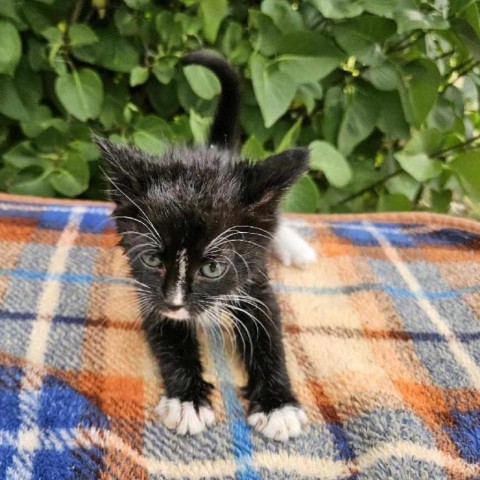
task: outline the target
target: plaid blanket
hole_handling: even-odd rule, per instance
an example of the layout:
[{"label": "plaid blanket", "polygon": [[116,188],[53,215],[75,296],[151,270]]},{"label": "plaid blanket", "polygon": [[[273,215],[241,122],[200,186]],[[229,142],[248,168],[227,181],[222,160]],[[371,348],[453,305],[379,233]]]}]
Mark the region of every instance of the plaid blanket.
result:
[{"label": "plaid blanket", "polygon": [[215,426],[195,437],[182,437],[164,428],[153,411],[162,391],[161,378],[144,339],[134,290],[128,278],[126,263],[108,217],[111,207],[107,204],[56,202],[2,196],[0,206],[0,478],[17,479],[265,479],[480,479],[480,227],[474,222],[426,214],[331,217],[292,217],[291,221],[317,248],[319,263],[304,270],[282,268],[273,262],[275,284],[283,305],[287,361],[295,390],[311,421],[303,435],[285,444],[266,440],[248,427],[239,388],[246,379],[237,359],[217,334],[202,338],[206,379],[216,385],[212,404],[219,420]]}]

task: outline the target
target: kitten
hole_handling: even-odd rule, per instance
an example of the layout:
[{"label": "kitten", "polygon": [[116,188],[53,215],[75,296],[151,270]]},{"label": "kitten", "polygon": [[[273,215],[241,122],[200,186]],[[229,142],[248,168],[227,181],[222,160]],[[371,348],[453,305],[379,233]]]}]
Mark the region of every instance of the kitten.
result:
[{"label": "kitten", "polygon": [[219,77],[222,90],[211,130],[209,147],[175,147],[162,156],[149,155],[136,148],[114,144],[102,138],[94,137],[105,163],[115,208],[113,215],[141,297],[143,320],[148,339],[164,380],[165,392],[157,410],[164,424],[182,434],[196,434],[215,422],[215,417],[208,397],[213,387],[202,378],[197,331],[199,325],[231,323],[249,378],[245,393],[249,401],[249,423],[268,437],[283,441],[300,433],[306,417],[292,391],[286,368],[280,321],[280,310],[268,278],[267,259],[272,244],[281,260],[288,264],[304,264],[314,260],[315,256],[310,246],[284,224],[279,224],[279,203],[284,193],[308,168],[308,150],[300,148],[291,149],[256,163],[241,161],[236,150],[238,142],[239,82],[235,71],[223,58],[210,52],[198,51],[185,56],[185,63],[207,66]]}]

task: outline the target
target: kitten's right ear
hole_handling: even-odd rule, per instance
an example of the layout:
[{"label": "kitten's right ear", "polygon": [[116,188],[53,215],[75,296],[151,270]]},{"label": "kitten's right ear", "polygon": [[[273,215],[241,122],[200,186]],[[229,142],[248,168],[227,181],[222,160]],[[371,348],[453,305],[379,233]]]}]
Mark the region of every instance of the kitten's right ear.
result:
[{"label": "kitten's right ear", "polygon": [[139,195],[145,187],[148,176],[148,166],[149,160],[146,155],[138,149],[115,143],[93,134],[92,139],[94,143],[98,148],[101,154],[103,167],[109,187],[109,196],[118,205],[132,204],[131,200]]}]

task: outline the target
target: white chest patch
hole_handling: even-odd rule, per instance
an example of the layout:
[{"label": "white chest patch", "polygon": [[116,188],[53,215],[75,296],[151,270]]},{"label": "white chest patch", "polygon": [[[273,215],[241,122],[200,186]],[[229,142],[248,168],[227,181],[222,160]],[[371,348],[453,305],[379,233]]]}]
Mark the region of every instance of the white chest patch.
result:
[{"label": "white chest patch", "polygon": [[279,441],[286,441],[290,438],[300,435],[302,431],[302,426],[309,422],[303,409],[289,405],[272,411],[267,414],[263,412],[254,413],[248,417],[248,423],[254,427],[258,431],[267,437]]},{"label": "white chest patch", "polygon": [[156,409],[164,425],[168,428],[176,431],[182,435],[188,434],[193,435],[200,433],[209,426],[215,423],[215,416],[213,410],[207,406],[200,406],[197,412],[192,402],[182,402],[177,398],[172,398],[162,397]]}]

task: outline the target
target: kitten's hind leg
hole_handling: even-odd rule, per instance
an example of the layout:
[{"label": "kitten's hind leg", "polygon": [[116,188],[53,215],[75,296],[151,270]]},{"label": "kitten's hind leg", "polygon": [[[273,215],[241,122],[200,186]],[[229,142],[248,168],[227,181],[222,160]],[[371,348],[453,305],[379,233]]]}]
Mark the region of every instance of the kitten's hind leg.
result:
[{"label": "kitten's hind leg", "polygon": [[314,249],[298,234],[296,230],[291,227],[282,219],[274,236],[273,244],[272,245],[274,254],[284,265],[289,266],[305,267],[307,265],[316,261],[316,254]]},{"label": "kitten's hind leg", "polygon": [[215,416],[208,397],[213,386],[202,379],[202,366],[200,360],[198,341],[195,330],[189,325],[178,321],[159,318],[149,318],[146,322],[146,332],[152,351],[158,362],[163,379],[165,392],[156,410],[163,424],[168,428],[176,431],[180,434],[196,434],[204,430],[215,422]]}]

